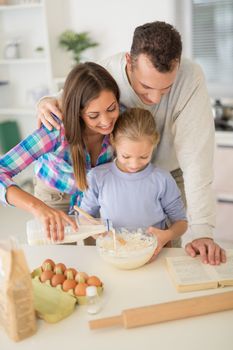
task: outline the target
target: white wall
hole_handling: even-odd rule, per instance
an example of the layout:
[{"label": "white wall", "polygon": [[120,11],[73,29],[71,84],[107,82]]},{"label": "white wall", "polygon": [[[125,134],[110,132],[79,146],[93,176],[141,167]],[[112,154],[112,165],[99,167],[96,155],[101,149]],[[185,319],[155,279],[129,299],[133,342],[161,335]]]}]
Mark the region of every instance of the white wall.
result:
[{"label": "white wall", "polygon": [[[62,32],[66,29],[72,29],[78,32],[85,31],[90,32],[91,37],[101,45],[97,47],[86,51],[84,59],[89,60],[98,60],[118,52],[130,50],[133,34],[135,27],[151,21],[160,20],[168,22],[175,25],[175,20],[177,16],[176,9],[176,0],[163,0],[162,2],[154,0],[116,0],[114,1],[108,0],[45,0],[46,4],[47,22],[45,21],[48,29],[53,61],[53,77],[65,77],[72,66],[71,54],[58,46],[58,33]],[[36,116],[8,116],[7,114],[6,118],[0,117],[0,121],[8,119],[18,120],[22,136],[24,137],[36,128]],[[18,88],[17,94],[19,94],[18,105],[25,105],[26,92]],[[9,28],[11,30],[15,29],[16,22],[18,21],[21,13],[16,11],[15,14],[14,26]],[[37,74],[42,80],[45,74],[37,72]],[[35,45],[42,44],[35,36]],[[44,28],[43,20],[37,27]],[[29,75],[25,81],[32,83]],[[35,15],[39,15],[40,10],[35,10]],[[22,10],[23,13],[28,16],[27,10]],[[19,35],[25,29],[20,27]],[[10,100],[8,104],[14,107]],[[7,100],[3,103],[7,106]],[[54,4],[56,1],[57,9]],[[18,64],[15,69],[19,68]],[[22,70],[21,74],[25,74]]]},{"label": "white wall", "polygon": [[85,59],[94,60],[108,57],[108,56],[121,51],[129,51],[134,30],[136,26],[157,20],[165,21],[175,25],[175,0],[165,0],[161,1],[151,0],[143,0],[139,1],[135,0],[118,0],[114,1],[106,0],[69,0],[70,8],[70,27],[77,32],[89,31],[92,38],[100,44],[99,47],[88,50],[85,54]]}]

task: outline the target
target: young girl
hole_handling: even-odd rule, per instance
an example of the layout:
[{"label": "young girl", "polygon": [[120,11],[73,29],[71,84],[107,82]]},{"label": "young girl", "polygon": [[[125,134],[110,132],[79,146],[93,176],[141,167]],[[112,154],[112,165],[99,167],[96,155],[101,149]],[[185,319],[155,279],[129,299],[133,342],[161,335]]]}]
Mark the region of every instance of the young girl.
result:
[{"label": "young girl", "polygon": [[[50,131],[43,126],[30,135],[0,159],[0,200],[4,203],[25,209],[41,220],[44,226],[47,236],[55,239],[63,239],[65,222],[71,224],[73,229],[77,229],[76,224],[65,214],[73,204],[79,204],[82,196],[82,192],[87,188],[86,172],[95,166],[112,160],[113,151],[109,141],[109,136],[119,115],[119,89],[114,79],[104,68],[94,63],[89,62],[76,66],[69,74],[65,84],[62,103],[64,118],[59,130],[54,129]],[[42,200],[39,199],[20,189],[11,178],[24,169],[37,159],[35,170],[37,180],[37,192]],[[62,198],[56,202],[53,209],[53,201],[46,191],[46,185],[53,189],[53,196]]]},{"label": "young girl", "polygon": [[[156,250],[155,255],[159,252],[166,243],[179,237],[186,231],[187,227],[186,217],[183,203],[181,199],[180,193],[175,181],[169,172],[163,170],[155,167],[150,163],[153,151],[159,141],[159,136],[157,132],[155,122],[153,117],[149,111],[137,108],[133,108],[124,112],[118,119],[111,135],[111,141],[116,153],[116,158],[114,162],[108,163],[97,167],[91,170],[88,175],[89,188],[85,193],[80,207],[85,210],[91,215],[96,216],[100,215],[103,219],[109,219],[112,223],[114,227],[147,227],[148,231],[156,235],[158,240],[158,246]],[[166,223],[169,221],[171,225],[167,228]]]}]

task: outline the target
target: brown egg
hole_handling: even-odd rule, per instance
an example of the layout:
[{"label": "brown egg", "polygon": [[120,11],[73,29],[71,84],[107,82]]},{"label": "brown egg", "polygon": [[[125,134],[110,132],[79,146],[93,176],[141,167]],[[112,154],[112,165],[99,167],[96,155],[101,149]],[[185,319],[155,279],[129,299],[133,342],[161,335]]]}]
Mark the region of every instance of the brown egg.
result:
[{"label": "brown egg", "polygon": [[45,271],[44,270],[40,276],[40,278],[41,282],[46,282],[47,280],[51,280],[54,274],[52,271],[48,270]]},{"label": "brown egg", "polygon": [[97,276],[90,276],[87,280],[87,284],[90,285],[95,286],[97,287],[102,286],[102,282],[100,280]]},{"label": "brown egg", "polygon": [[65,275],[67,279],[75,279],[76,273],[77,275],[77,270],[73,268],[69,268],[65,270],[64,275]]},{"label": "brown egg", "polygon": [[59,263],[57,264],[56,264],[54,268],[54,272],[57,274],[63,274],[66,269],[66,267],[63,263]]},{"label": "brown egg", "polygon": [[68,279],[64,281],[62,287],[65,292],[69,291],[70,289],[74,289],[76,287],[77,283],[75,280],[68,280]]},{"label": "brown egg", "polygon": [[75,280],[79,283],[85,283],[89,276],[84,272],[77,272],[76,277],[75,275]]},{"label": "brown egg", "polygon": [[65,280],[65,276],[62,274],[56,274],[54,275],[53,276],[51,280],[51,284],[54,288],[55,287],[60,284],[61,286]]},{"label": "brown egg", "polygon": [[43,263],[42,265],[42,269],[43,271],[48,270],[54,271],[53,270],[55,266],[55,265],[54,261],[50,259],[46,259]]},{"label": "brown egg", "polygon": [[86,289],[88,286],[88,284],[86,283],[78,283],[75,288],[75,291],[74,292],[76,296],[86,296]]}]

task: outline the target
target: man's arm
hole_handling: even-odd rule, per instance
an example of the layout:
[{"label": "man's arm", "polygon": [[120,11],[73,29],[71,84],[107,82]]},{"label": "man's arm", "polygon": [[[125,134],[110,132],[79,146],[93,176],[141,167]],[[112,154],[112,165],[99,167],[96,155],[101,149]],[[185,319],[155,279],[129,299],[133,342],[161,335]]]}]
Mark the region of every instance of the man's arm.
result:
[{"label": "man's arm", "polygon": [[213,240],[213,229],[215,225],[215,202],[212,189],[213,173],[214,132],[214,123],[209,98],[205,84],[205,80],[200,68],[196,64],[193,68],[193,77],[190,88],[181,94],[186,94],[183,106],[174,124],[174,142],[178,161],[183,172],[190,230],[184,237],[187,243],[185,247],[188,254],[192,256],[200,254],[203,262],[214,264],[225,261],[225,253]]}]

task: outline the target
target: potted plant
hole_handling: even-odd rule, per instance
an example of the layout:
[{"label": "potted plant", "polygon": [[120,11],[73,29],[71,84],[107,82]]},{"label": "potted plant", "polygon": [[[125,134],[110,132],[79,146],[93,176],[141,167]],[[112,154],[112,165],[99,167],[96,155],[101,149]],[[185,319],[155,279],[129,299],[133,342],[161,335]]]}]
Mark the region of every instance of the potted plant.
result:
[{"label": "potted plant", "polygon": [[44,56],[44,50],[45,52],[44,47],[40,46],[37,46],[34,51],[35,51],[35,56],[39,58],[45,57]]},{"label": "potted plant", "polygon": [[59,42],[60,46],[64,48],[68,51],[72,51],[74,60],[76,63],[80,63],[82,56],[83,51],[84,51],[89,48],[93,47],[98,46],[98,43],[92,41],[90,37],[88,32],[85,32],[77,33],[71,30],[67,30],[61,34],[59,38]]}]

